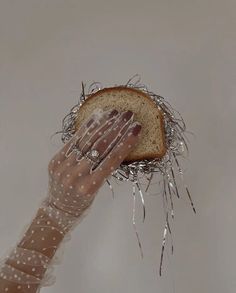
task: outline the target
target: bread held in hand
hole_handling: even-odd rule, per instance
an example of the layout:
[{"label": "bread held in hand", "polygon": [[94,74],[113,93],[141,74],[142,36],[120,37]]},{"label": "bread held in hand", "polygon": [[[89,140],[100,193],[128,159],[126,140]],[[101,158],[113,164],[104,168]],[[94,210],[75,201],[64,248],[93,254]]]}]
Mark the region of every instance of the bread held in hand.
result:
[{"label": "bread held in hand", "polygon": [[131,110],[134,114],[134,119],[142,124],[141,136],[139,141],[135,147],[127,156],[123,162],[129,162],[149,159],[162,158],[166,152],[165,140],[164,123],[163,114],[156,104],[149,95],[140,90],[123,86],[118,86],[114,87],[104,88],[87,96],[85,100],[79,109],[78,113],[78,117],[76,121],[76,129],[78,129],[84,120],[88,118],[96,108],[100,108],[107,110],[115,108],[119,111],[124,111]]}]

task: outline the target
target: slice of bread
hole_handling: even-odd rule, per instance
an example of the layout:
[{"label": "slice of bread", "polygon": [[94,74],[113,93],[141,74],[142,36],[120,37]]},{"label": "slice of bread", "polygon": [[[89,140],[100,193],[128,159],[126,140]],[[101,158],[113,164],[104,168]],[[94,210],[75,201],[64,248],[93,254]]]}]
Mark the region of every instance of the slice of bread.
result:
[{"label": "slice of bread", "polygon": [[76,129],[78,129],[84,120],[87,119],[96,108],[100,108],[107,110],[115,108],[119,111],[124,111],[131,110],[134,114],[134,121],[140,122],[142,126],[139,141],[135,147],[127,155],[127,156],[123,162],[129,162],[147,159],[161,158],[166,153],[165,140],[164,125],[163,114],[158,108],[155,102],[151,98],[150,96],[140,90],[123,86],[117,86],[115,87],[105,88],[87,96],[85,100],[79,109],[78,113],[78,117],[76,121]]}]

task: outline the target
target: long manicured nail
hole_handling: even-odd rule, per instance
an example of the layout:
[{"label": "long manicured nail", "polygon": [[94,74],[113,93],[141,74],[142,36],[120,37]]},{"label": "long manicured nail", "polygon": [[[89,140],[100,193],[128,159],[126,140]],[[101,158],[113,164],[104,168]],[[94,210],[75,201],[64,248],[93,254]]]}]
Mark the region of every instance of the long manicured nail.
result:
[{"label": "long manicured nail", "polygon": [[142,127],[140,123],[136,123],[135,127],[132,129],[132,133],[135,137],[136,136],[140,133]]},{"label": "long manicured nail", "polygon": [[109,117],[112,117],[118,114],[118,111],[115,109],[114,109],[109,113]]},{"label": "long manicured nail", "polygon": [[123,120],[126,121],[130,119],[133,115],[134,113],[132,111],[128,110],[129,111],[124,112],[123,116]]},{"label": "long manicured nail", "polygon": [[87,124],[87,127],[89,127],[94,121],[93,117],[92,120],[91,118]]}]

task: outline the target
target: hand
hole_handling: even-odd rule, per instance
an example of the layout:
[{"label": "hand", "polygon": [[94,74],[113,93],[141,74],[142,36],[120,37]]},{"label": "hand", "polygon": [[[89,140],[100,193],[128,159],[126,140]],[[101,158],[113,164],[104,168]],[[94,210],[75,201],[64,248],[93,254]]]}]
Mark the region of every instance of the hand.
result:
[{"label": "hand", "polygon": [[[141,125],[137,122],[133,122],[133,113],[130,111],[120,113],[116,110],[105,112],[101,110],[96,113],[94,113],[84,122],[71,139],[52,159],[48,165],[49,177],[49,195],[51,205],[74,216],[78,217],[90,206],[94,199],[97,192],[108,176],[116,169],[117,169],[129,152],[133,149],[137,142],[140,135]],[[98,163],[94,163],[84,156],[88,151],[93,149],[97,150],[100,155]],[[79,155],[78,149],[82,152]]]},{"label": "hand", "polygon": [[[53,157],[48,166],[49,176],[49,195],[40,207],[34,219],[20,241],[10,255],[4,261],[0,270],[0,292],[24,292],[35,293],[48,281],[48,275],[44,281],[43,277],[48,266],[57,249],[65,236],[77,221],[85,210],[90,206],[98,190],[108,176],[117,168],[127,155],[133,148],[137,142],[141,128],[140,124],[133,123],[133,116],[131,112],[118,113],[116,110],[107,112],[101,111],[94,113],[89,118],[78,130],[68,143]],[[90,161],[85,155],[90,149],[95,149],[100,153],[99,162]],[[83,152],[78,154],[78,149]]]},{"label": "hand", "polygon": [[[68,143],[53,157],[48,166],[49,176],[49,195],[40,207],[34,219],[20,241],[10,255],[4,261],[0,270],[0,291],[36,293],[47,281],[49,276],[43,277],[50,262],[67,232],[71,229],[83,213],[92,203],[98,190],[108,176],[117,168],[127,155],[133,148],[137,142],[141,127],[138,123],[133,123],[133,116],[131,112],[119,113],[115,111],[99,111],[90,116],[88,120],[84,122]],[[100,153],[99,162],[90,161],[85,155],[88,151],[94,149]],[[79,148],[82,153],[77,153]]]}]

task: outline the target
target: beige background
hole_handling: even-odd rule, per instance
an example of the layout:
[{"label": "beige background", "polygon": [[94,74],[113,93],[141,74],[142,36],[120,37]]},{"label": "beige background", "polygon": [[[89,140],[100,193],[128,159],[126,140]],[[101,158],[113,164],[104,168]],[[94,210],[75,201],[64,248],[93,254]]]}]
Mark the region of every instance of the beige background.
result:
[{"label": "beige background", "polygon": [[132,201],[130,184],[113,184],[117,195],[113,202],[107,185],[101,189],[89,215],[81,224],[66,247],[63,263],[56,269],[57,281],[55,286],[41,290],[50,293],[78,292],[185,293],[234,293],[236,288],[235,255],[236,240],[235,231],[235,158],[236,136],[235,126],[236,36],[236,0],[216,1],[207,0],[145,1],[124,0],[82,1],[52,1],[0,0],[0,183],[1,187],[0,224],[0,245],[2,253],[18,239],[23,227],[32,217],[41,199],[45,196],[47,189],[47,163],[61,144],[50,140],[50,135],[61,128],[61,119],[77,101],[81,82],[101,81],[105,86],[124,82],[135,73],[140,73],[143,81],[153,90],[164,96],[183,114],[189,128],[196,136],[189,136],[191,155],[185,165],[187,182],[191,188],[198,215],[193,215],[186,197],[176,202],[176,219],[174,225],[175,255],[171,258],[165,257],[164,276],[160,279],[156,274],[158,269],[163,225],[162,203],[160,197],[146,196],[147,216],[146,222],[142,224],[140,215],[137,220],[145,258],[141,260],[131,221]]}]

